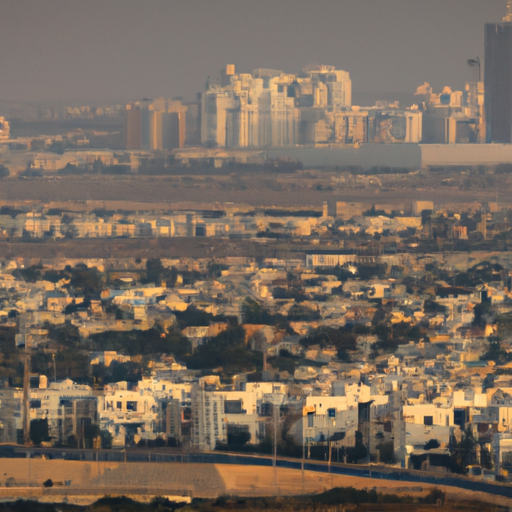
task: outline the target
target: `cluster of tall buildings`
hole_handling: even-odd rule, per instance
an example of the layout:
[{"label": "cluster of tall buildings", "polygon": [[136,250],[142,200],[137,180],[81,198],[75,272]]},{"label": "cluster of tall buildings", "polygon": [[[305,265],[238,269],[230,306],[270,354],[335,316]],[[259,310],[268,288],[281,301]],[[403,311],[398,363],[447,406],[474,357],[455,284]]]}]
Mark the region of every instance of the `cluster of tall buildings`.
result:
[{"label": "cluster of tall buildings", "polygon": [[425,83],[416,90],[415,95],[423,115],[422,124],[422,138],[421,142],[433,144],[478,143],[485,142],[484,101],[484,83],[478,80],[465,83],[464,91],[454,91],[449,87],[444,87],[440,93],[435,93],[429,83]]},{"label": "cluster of tall buildings", "polygon": [[326,65],[312,66],[297,74],[290,74],[279,70],[258,68],[249,73],[235,74],[235,65],[229,64],[221,72],[221,83],[214,86],[209,80],[199,103],[183,105],[179,101],[163,100],[145,100],[128,104],[125,111],[125,148],[133,150],[156,150],[182,148],[184,144],[226,149],[287,147],[299,145],[348,144],[399,142],[418,143],[422,138],[422,114],[416,106],[404,110],[385,102],[366,108],[352,105],[352,84],[349,73]]},{"label": "cluster of tall buildings", "polygon": [[507,15],[498,23],[487,23],[485,27],[485,80],[480,77],[480,59],[469,59],[468,63],[478,73],[460,92],[447,87],[437,94],[427,82],[416,90],[417,103],[403,109],[398,103],[378,102],[370,108],[352,105],[352,83],[349,72],[327,65],[309,66],[296,75],[279,70],[259,68],[249,73],[236,73],[234,64],[227,65],[221,72],[220,83],[214,84],[208,79],[205,90],[196,103],[186,105],[174,100],[144,100],[128,104],[125,111],[125,148],[135,150],[162,150],[201,145],[212,148],[272,148],[297,146],[354,145],[365,143],[512,143],[512,0],[508,0]]},{"label": "cluster of tall buildings", "polygon": [[421,138],[421,112],[413,109],[402,111],[383,105],[366,109],[352,106],[352,83],[349,73],[326,65],[312,66],[297,74],[289,74],[279,70],[267,69],[256,69],[249,73],[235,74],[235,65],[228,65],[222,73],[221,84],[214,86],[208,83],[201,104],[201,140],[204,145],[211,147],[240,148],[277,147],[298,145],[335,144],[354,144],[368,142],[419,142]]}]

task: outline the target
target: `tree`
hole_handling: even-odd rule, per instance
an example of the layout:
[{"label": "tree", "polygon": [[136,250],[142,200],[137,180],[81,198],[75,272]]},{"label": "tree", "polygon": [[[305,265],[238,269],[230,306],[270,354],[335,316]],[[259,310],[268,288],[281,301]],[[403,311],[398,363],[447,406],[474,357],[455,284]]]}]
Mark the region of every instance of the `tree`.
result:
[{"label": "tree", "polygon": [[488,350],[482,357],[483,360],[490,360],[494,361],[499,364],[500,363],[505,363],[509,359],[508,354],[501,346],[500,338],[489,338]]},{"label": "tree", "polygon": [[321,318],[320,313],[316,310],[298,304],[294,304],[290,309],[288,313],[288,319],[291,321],[306,321],[317,320]]},{"label": "tree", "polygon": [[3,165],[0,165],[0,179],[2,179],[6,177],[10,176],[10,172],[8,168]]},{"label": "tree", "polygon": [[447,309],[446,307],[433,300],[429,299],[426,299],[424,303],[423,308],[425,313],[442,313],[442,314],[446,313]]},{"label": "tree", "polygon": [[422,502],[428,504],[432,504],[443,505],[445,501],[446,496],[444,492],[439,489],[435,488],[431,489],[426,497],[421,499]]},{"label": "tree", "polygon": [[173,288],[175,285],[177,280],[178,274],[177,270],[174,266],[169,269],[166,269],[165,275],[164,276],[166,280],[166,284],[167,288]]},{"label": "tree", "polygon": [[218,278],[222,275],[222,271],[227,269],[228,271],[229,267],[228,265],[217,263],[212,262],[208,263],[207,271],[209,276],[210,277],[214,279]]},{"label": "tree", "polygon": [[103,279],[99,271],[95,268],[83,268],[77,265],[73,270],[68,287],[73,289],[80,294],[87,295],[98,296],[104,288]]},{"label": "tree", "polygon": [[160,258],[149,258],[146,262],[146,276],[140,280],[144,283],[153,283],[158,286],[159,286],[161,282],[165,280],[166,286],[170,288],[174,287],[177,279],[178,273],[176,267],[167,268],[162,265]]},{"label": "tree", "polygon": [[498,329],[498,334],[501,338],[505,338],[508,336],[512,335],[512,314],[509,313],[497,316],[496,320]]},{"label": "tree", "polygon": [[477,443],[473,435],[470,425],[468,425],[462,434],[461,439],[458,443],[453,436],[450,442],[450,449],[451,457],[450,470],[455,473],[466,474],[468,466],[475,463],[477,458],[476,455],[476,447]]},{"label": "tree", "polygon": [[356,439],[355,446],[347,449],[346,451],[347,455],[347,463],[357,463],[361,460],[367,457],[368,452],[366,447],[363,442],[363,435],[361,431],[356,431],[355,438]]},{"label": "tree", "polygon": [[242,307],[242,314],[244,323],[251,324],[275,325],[279,327],[288,327],[287,319],[279,314],[273,315],[257,302],[247,297]]},{"label": "tree", "polygon": [[123,350],[128,355],[132,355],[167,354],[171,353],[180,357],[191,352],[191,345],[187,338],[183,336],[179,330],[171,330],[166,334],[157,326],[145,331],[140,330],[124,331],[108,331],[92,335],[90,339],[94,344],[96,350],[112,350],[119,351]]},{"label": "tree", "polygon": [[484,328],[488,323],[492,323],[491,309],[492,309],[490,302],[483,302],[476,305],[473,310],[474,314],[474,318],[472,324],[475,326]]},{"label": "tree", "polygon": [[50,440],[49,436],[48,421],[47,419],[35,419],[30,421],[30,438],[34,445],[40,445],[44,441]]},{"label": "tree", "polygon": [[383,442],[377,445],[377,449],[379,452],[379,459],[381,463],[388,464],[392,464],[396,462],[394,451],[394,445],[393,441],[386,441],[388,442]]},{"label": "tree", "polygon": [[101,430],[100,434],[101,438],[101,448],[104,449],[111,449],[112,447],[113,437],[111,433],[107,430]]},{"label": "tree", "polygon": [[374,277],[383,278],[386,276],[387,270],[387,263],[382,263],[384,264],[362,265],[358,266],[358,275],[363,281],[368,280]]},{"label": "tree", "polygon": [[55,341],[59,344],[67,348],[73,349],[77,348],[80,342],[80,338],[78,328],[67,321],[66,323],[60,325],[56,325],[48,323],[44,323],[44,327],[48,329],[49,333],[49,338]]},{"label": "tree", "polygon": [[157,285],[159,284],[162,278],[164,272],[164,268],[161,262],[160,258],[151,258],[146,261],[146,281],[150,283],[154,283]]},{"label": "tree", "polygon": [[188,367],[192,369],[209,369],[221,367],[228,373],[249,372],[257,368],[261,368],[261,355],[250,351],[245,343],[245,329],[241,326],[237,326],[229,328],[196,349],[194,354],[185,358]]},{"label": "tree", "polygon": [[34,169],[28,168],[27,169],[23,171],[20,175],[22,177],[41,177],[42,175],[42,171],[38,169]]},{"label": "tree", "polygon": [[226,321],[226,318],[223,316],[215,316],[210,313],[204,311],[199,309],[192,304],[184,311],[176,311],[175,313],[178,323],[180,329],[191,326],[206,326],[213,322],[217,322]]},{"label": "tree", "polygon": [[436,439],[430,439],[424,446],[424,450],[427,450],[436,449],[440,447],[440,444],[438,440]]},{"label": "tree", "polygon": [[229,424],[227,431],[227,439],[228,445],[242,446],[249,442],[251,438],[251,435],[246,427],[242,425],[234,425]]},{"label": "tree", "polygon": [[84,439],[85,448],[90,449],[94,448],[94,442],[100,434],[100,429],[98,425],[93,423],[94,424],[86,424],[83,429]]},{"label": "tree", "polygon": [[308,347],[312,345],[319,345],[323,348],[329,345],[334,345],[338,351],[356,350],[356,336],[352,333],[347,331],[343,328],[334,328],[325,326],[315,330],[306,337],[301,339],[300,342],[304,347]]},{"label": "tree", "polygon": [[113,361],[111,365],[112,369],[112,374],[111,379],[104,379],[104,383],[109,380],[112,382],[120,382],[124,381],[131,382],[135,382],[139,381],[142,377],[142,368],[140,364],[132,361],[129,361],[124,363],[120,363]]},{"label": "tree", "polygon": [[27,282],[33,283],[41,279],[41,275],[42,265],[33,265],[27,268],[18,270],[16,273],[20,275]]}]

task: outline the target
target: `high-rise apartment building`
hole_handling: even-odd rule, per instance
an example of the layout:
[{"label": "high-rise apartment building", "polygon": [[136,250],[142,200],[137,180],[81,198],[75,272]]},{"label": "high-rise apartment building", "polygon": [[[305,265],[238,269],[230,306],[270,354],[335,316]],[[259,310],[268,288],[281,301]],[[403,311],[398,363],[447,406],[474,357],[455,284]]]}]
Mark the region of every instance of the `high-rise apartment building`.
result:
[{"label": "high-rise apartment building", "polygon": [[185,140],[184,144],[191,146],[199,146],[201,143],[201,94],[198,94],[198,99],[194,102],[186,103],[187,108],[186,115]]},{"label": "high-rise apartment building", "polygon": [[[333,124],[332,116],[338,112],[350,109],[352,88],[349,72],[337,70],[332,66],[316,66],[303,70],[299,75],[287,74],[279,70],[260,68],[248,73],[235,74],[234,65],[229,65],[222,73],[221,86],[213,86],[208,81],[206,92],[202,95],[201,128],[201,142],[207,146],[235,148],[252,147],[275,147],[288,146],[300,143],[316,142],[317,138],[328,138]],[[314,123],[320,120],[322,113],[330,113],[329,128],[324,129],[320,126],[308,127],[309,120]],[[311,141],[304,133],[316,133],[323,135],[315,135]]]},{"label": "high-rise apartment building", "polygon": [[422,143],[448,144],[457,143],[480,143],[485,142],[484,105],[484,84],[479,79],[479,69],[477,75],[474,80],[465,84],[464,90],[453,90],[446,85],[440,93],[435,93],[429,83],[425,83],[416,90],[415,95],[418,99],[419,109],[423,115],[422,130]]},{"label": "high-rise apartment building", "polygon": [[150,105],[148,115],[148,129],[149,144],[143,149],[158,150],[164,149],[163,148],[164,141],[163,136],[163,125],[164,121],[165,111],[157,109],[157,105]]},{"label": "high-rise apartment building", "polygon": [[167,102],[166,113],[164,117],[163,130],[163,149],[183,148],[185,144],[187,129],[187,115],[188,107],[182,104],[181,101],[174,100]]},{"label": "high-rise apartment building", "polygon": [[184,147],[186,134],[186,116],[187,108],[179,101],[160,98],[154,101],[146,100],[128,104],[125,109],[125,121],[124,126],[125,148],[131,150],[167,150]]},{"label": "high-rise apartment building", "polygon": [[485,73],[484,77],[485,91],[486,135],[487,142],[512,143],[512,1],[508,1],[507,14],[500,23],[486,23],[485,28]]},{"label": "high-rise apartment building", "polygon": [[140,104],[134,103],[126,105],[124,119],[124,147],[129,150],[137,150],[142,149],[142,116]]}]

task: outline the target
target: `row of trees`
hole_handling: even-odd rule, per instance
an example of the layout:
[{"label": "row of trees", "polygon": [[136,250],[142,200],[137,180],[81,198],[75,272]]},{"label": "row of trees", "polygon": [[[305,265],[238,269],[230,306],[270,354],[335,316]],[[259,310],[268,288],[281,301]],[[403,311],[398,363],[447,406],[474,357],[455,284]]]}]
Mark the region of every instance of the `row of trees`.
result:
[{"label": "row of trees", "polygon": [[[77,439],[73,434],[66,439],[59,439],[55,446],[67,446],[75,448],[81,447],[87,449],[93,449],[98,440],[102,449],[110,449],[112,446],[112,435],[106,430],[100,430],[99,426],[94,423],[86,422],[82,425],[81,432],[81,438]],[[35,446],[40,446],[43,442],[47,442],[51,441],[48,423],[48,419],[33,419],[30,423],[30,429],[29,431],[30,439]]]}]

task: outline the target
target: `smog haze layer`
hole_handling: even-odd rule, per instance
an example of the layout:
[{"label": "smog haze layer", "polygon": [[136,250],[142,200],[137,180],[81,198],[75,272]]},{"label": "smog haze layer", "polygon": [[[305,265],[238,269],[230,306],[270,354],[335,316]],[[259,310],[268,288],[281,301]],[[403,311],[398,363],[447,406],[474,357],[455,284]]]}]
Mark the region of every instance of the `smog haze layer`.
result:
[{"label": "smog haze layer", "polygon": [[427,80],[437,89],[445,85],[460,89],[471,76],[466,63],[468,58],[483,57],[483,27],[485,22],[500,21],[505,9],[506,0],[315,0],[260,0],[256,2],[241,2],[237,0],[108,0],[87,0],[80,2],[65,0],[3,0],[0,21],[0,100],[22,101],[116,99],[181,96],[191,100],[195,93],[202,90],[207,76],[215,81],[225,63],[234,63],[241,72],[258,67],[273,68],[296,72],[308,64],[325,63],[350,72],[356,94],[379,92],[412,92]]}]

